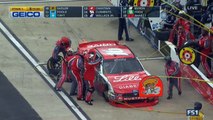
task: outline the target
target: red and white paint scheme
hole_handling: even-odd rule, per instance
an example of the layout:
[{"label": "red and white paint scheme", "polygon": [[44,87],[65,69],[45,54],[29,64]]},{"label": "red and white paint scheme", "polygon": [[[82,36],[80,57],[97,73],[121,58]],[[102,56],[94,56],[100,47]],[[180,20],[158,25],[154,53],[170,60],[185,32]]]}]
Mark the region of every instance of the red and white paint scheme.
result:
[{"label": "red and white paint scheme", "polygon": [[[83,43],[79,45],[78,50],[82,53],[87,53],[84,51],[88,51],[92,48],[95,53],[95,58],[102,58],[101,64],[96,68],[96,72],[95,87],[96,91],[101,95],[111,104],[114,106],[121,107],[127,107],[132,106],[137,107],[148,106],[152,106],[158,103],[159,102],[158,98],[162,95],[158,94],[153,94],[149,96],[147,94],[145,95],[138,95],[140,94],[139,85],[142,80],[145,83],[151,83],[142,78],[149,77],[150,74],[146,71],[139,60],[129,48],[125,45],[121,45],[118,41],[109,40],[105,40],[103,41],[99,41]],[[162,92],[163,88],[163,86],[154,86],[157,93],[158,92]],[[156,79],[155,83],[162,83],[161,79]],[[144,92],[145,88],[144,90],[140,92]],[[150,86],[145,86],[148,87]],[[149,89],[152,90],[154,89]]]}]

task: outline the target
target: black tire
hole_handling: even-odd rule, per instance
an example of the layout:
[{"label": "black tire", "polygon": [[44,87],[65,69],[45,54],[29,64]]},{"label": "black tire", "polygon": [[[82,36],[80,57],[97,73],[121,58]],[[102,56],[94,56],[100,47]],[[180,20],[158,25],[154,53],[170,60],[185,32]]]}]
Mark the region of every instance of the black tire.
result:
[{"label": "black tire", "polygon": [[156,40],[157,39],[161,41],[167,41],[169,39],[170,31],[172,30],[166,30],[160,29],[155,31],[154,31],[156,36]]},{"label": "black tire", "polygon": [[108,93],[107,92],[109,91],[105,91],[103,94],[103,98],[104,98],[106,102],[109,102],[109,99],[107,95]]},{"label": "black tire", "polygon": [[59,58],[59,59],[56,63],[52,57],[51,56],[47,62],[47,68],[50,75],[57,77],[61,70],[61,65],[63,58],[62,56],[58,56]]},{"label": "black tire", "polygon": [[104,87],[104,92],[102,94],[106,102],[109,102],[108,93],[108,86],[105,82]]}]

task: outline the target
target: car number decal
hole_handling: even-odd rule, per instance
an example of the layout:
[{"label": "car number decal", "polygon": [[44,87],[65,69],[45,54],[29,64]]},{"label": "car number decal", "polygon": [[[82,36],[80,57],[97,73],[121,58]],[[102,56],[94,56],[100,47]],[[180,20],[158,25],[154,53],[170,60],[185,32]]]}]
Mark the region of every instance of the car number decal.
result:
[{"label": "car number decal", "polygon": [[129,55],[122,50],[123,49],[115,48],[110,48],[106,50],[105,49],[105,53],[108,55]]}]

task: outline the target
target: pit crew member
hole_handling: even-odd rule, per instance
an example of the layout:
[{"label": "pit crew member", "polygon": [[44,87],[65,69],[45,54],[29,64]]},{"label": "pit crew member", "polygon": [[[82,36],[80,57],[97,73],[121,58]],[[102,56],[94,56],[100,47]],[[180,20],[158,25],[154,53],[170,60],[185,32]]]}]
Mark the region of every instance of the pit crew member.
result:
[{"label": "pit crew member", "polygon": [[173,92],[173,86],[175,86],[177,88],[178,92],[178,93],[180,96],[182,92],[181,89],[181,85],[180,87],[181,82],[179,78],[176,77],[180,77],[180,71],[179,64],[176,62],[170,59],[172,58],[169,56],[167,56],[166,59],[165,69],[165,73],[168,77],[167,76],[168,85],[169,89],[168,87],[168,95],[167,99],[172,99],[173,94],[172,90]]},{"label": "pit crew member", "polygon": [[83,57],[79,54],[75,54],[77,55],[74,55],[73,59],[68,62],[69,66],[69,68],[71,71],[71,77],[73,81],[73,83],[71,85],[70,95],[74,95],[77,87],[78,92],[77,93],[77,100],[83,100],[85,96],[84,94],[85,92],[83,85],[84,87],[84,83],[82,78],[84,69],[83,66],[84,68],[84,62]]},{"label": "pit crew member", "polygon": [[53,51],[52,56],[56,63],[59,59],[58,56],[61,51],[63,54],[63,56],[66,56],[66,49],[71,47],[71,40],[67,37],[63,37],[57,41],[56,44],[56,45]]},{"label": "pit crew member", "polygon": [[203,29],[202,36],[199,40],[198,42],[200,47],[201,57],[201,63],[203,67],[206,72],[208,78],[212,78],[213,76],[213,71],[212,73],[210,65],[207,60],[207,56],[209,56],[211,54],[212,50],[212,45],[211,47],[212,43],[212,38],[208,33],[208,31],[204,30]]},{"label": "pit crew member", "polygon": [[[180,17],[173,27],[173,28],[170,34],[169,39],[168,41],[171,42],[176,45],[178,50],[181,48],[186,41],[190,40],[194,41],[195,39],[194,35],[190,32],[190,23],[184,19],[186,19],[185,11],[184,13],[184,11],[180,11],[179,14]],[[178,37],[176,39],[178,40],[176,41],[175,42],[175,37]]]},{"label": "pit crew member", "polygon": [[86,86],[86,92],[87,90],[86,95],[85,102],[90,105],[94,105],[92,103],[92,93],[93,93],[95,89],[94,88],[95,73],[95,69],[97,65],[98,66],[102,59],[100,57],[96,59],[96,55],[94,50],[90,50],[85,56],[84,69],[85,67],[84,78]]},{"label": "pit crew member", "polygon": [[74,57],[73,58],[73,53],[71,48],[67,48],[67,50],[65,52],[66,54],[63,61],[62,60],[62,64],[61,67],[62,65],[61,70],[61,77],[57,83],[55,87],[55,88],[57,91],[61,91],[62,86],[63,84],[66,80],[70,80],[71,77],[68,70],[68,61],[72,60]]}]

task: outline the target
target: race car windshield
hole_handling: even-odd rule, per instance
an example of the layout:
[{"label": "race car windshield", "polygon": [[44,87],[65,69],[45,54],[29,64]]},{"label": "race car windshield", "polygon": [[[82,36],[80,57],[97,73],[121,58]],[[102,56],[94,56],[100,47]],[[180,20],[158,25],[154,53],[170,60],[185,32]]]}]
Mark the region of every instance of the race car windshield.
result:
[{"label": "race car windshield", "polygon": [[106,60],[103,62],[103,66],[104,74],[116,74],[125,73],[136,72],[143,71],[143,69],[141,65],[137,59],[133,58],[134,59],[120,59],[110,60]]}]

